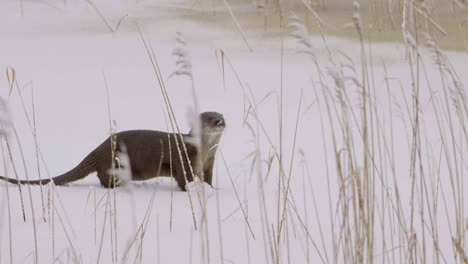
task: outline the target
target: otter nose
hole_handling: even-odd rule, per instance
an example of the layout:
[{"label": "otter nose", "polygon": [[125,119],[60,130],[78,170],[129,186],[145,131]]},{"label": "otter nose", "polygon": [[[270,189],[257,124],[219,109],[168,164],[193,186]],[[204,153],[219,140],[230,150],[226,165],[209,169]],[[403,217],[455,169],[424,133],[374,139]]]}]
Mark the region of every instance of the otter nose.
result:
[{"label": "otter nose", "polygon": [[224,127],[225,125],[225,121],[223,117],[224,116],[221,116],[217,118],[215,122],[217,124],[215,125],[222,126]]}]

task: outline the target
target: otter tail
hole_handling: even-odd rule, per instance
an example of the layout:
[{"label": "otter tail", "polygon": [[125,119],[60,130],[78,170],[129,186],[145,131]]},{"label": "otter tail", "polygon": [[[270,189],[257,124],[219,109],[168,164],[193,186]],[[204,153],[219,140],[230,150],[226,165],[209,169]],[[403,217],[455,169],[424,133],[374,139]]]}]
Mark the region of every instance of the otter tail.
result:
[{"label": "otter tail", "polygon": [[2,176],[0,176],[0,180],[3,180],[10,183],[17,184],[43,185],[47,184],[52,181],[53,181],[55,185],[64,185],[70,182],[76,181],[84,178],[88,175],[93,172],[97,170],[93,157],[93,153],[90,153],[87,157],[74,168],[71,170],[61,175],[51,178],[39,180],[19,180]]}]

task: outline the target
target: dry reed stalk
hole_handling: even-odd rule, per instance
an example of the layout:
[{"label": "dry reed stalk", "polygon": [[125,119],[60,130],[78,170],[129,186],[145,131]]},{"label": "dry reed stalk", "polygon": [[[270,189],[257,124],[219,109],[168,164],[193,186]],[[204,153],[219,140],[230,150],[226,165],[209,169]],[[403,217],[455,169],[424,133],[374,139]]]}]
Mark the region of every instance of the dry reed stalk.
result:
[{"label": "dry reed stalk", "polygon": [[[117,195],[116,193],[117,177],[115,169],[117,165],[116,162],[117,155],[116,157],[117,139],[116,132],[113,128],[112,123],[111,111],[110,96],[109,89],[104,71],[102,71],[102,74],[104,82],[106,95],[106,101],[108,116],[109,134],[111,141],[111,158],[112,162],[111,166],[111,176],[109,179],[109,186],[113,186],[112,190],[113,198],[113,207],[114,211],[108,210],[111,217],[113,214],[113,218],[110,218],[110,225],[111,245],[112,261],[114,264],[117,263],[118,256],[117,217]],[[110,189],[107,190],[110,192]]]},{"label": "dry reed stalk", "polygon": [[156,224],[157,242],[156,240],[157,246],[157,259],[156,263],[159,264],[161,263],[161,257],[160,240],[160,227],[159,220],[159,216],[157,213],[156,220]]},{"label": "dry reed stalk", "polygon": [[[0,212],[4,212],[5,208],[5,197],[2,195],[0,199]],[[3,237],[3,216],[4,215],[0,216],[0,237]],[[0,240],[0,255],[1,257],[3,247],[2,240]],[[0,264],[2,263],[2,260],[0,256]]]},{"label": "dry reed stalk", "polygon": [[[225,81],[224,77],[225,71],[225,61],[227,62],[231,69],[234,75],[239,86],[241,87],[243,95],[244,100],[243,101],[243,120],[244,125],[247,118],[247,104],[246,99],[247,95],[246,94],[246,90],[234,66],[229,57],[228,57],[223,49],[220,49],[219,52],[220,52],[221,62],[221,69],[223,76],[223,86]],[[218,58],[217,54],[216,57]]]},{"label": "dry reed stalk", "polygon": [[[186,48],[187,44],[181,33],[178,31],[176,39],[178,46],[173,50],[172,54],[176,56],[176,65],[179,67],[172,73],[176,75],[184,75],[190,78],[193,104],[192,115],[191,117],[192,129],[196,147],[198,152],[202,152],[202,146],[200,112],[199,107],[198,94],[196,89],[192,71],[192,64],[189,52]],[[184,147],[185,157],[187,158],[190,170],[194,178],[197,176],[201,179],[201,197],[198,191],[197,193],[201,209],[202,209],[201,222],[202,222],[201,231],[205,235],[201,237],[202,241],[202,262],[210,264],[209,228],[208,230],[207,203],[204,181],[204,173],[202,170],[200,175],[195,175],[186,150],[183,137],[180,137]],[[194,162],[199,166],[204,167],[201,155],[197,155],[197,160]]]},{"label": "dry reed stalk", "polygon": [[326,48],[330,59],[332,58],[332,54],[327,43],[324,33],[323,28],[324,23],[323,21],[318,14],[314,9],[310,3],[306,0],[301,0],[302,4],[303,3],[307,10],[309,10],[313,17],[315,22],[317,25],[323,42]]},{"label": "dry reed stalk", "polygon": [[[385,84],[387,92],[388,106],[388,115],[390,126],[390,144],[387,143],[384,132],[382,132],[382,138],[384,141],[384,145],[385,153],[387,158],[384,160],[388,161],[393,179],[396,179],[395,164],[395,157],[393,120],[392,95],[390,91],[390,87],[388,75],[387,70],[385,63],[383,63]],[[382,210],[381,214],[382,216],[382,237],[385,238],[385,212],[384,199],[382,194]],[[390,240],[391,248],[395,248],[394,236],[393,232],[390,232]],[[389,224],[391,229],[395,229],[392,219],[392,215],[389,213]],[[386,252],[387,250],[386,244],[388,243],[383,238],[382,248],[382,252]],[[392,260],[388,262],[396,262],[395,252],[396,251],[392,250]],[[396,193],[398,192],[397,185],[395,184]],[[387,185],[391,185],[387,181]]]},{"label": "dry reed stalk", "polygon": [[[269,244],[269,248],[271,256],[272,262],[277,262],[276,253],[278,249],[276,241],[276,236],[274,230],[273,225],[265,224],[265,221],[269,221],[268,213],[267,213],[265,200],[264,197],[264,193],[263,180],[261,176],[262,174],[259,168],[260,153],[258,149],[254,153],[253,158],[253,162],[256,166],[257,176],[257,185],[259,189],[259,202],[264,229],[262,233],[265,242],[264,246],[267,262],[268,258],[267,249]],[[275,157],[279,160],[279,153],[272,142],[268,132],[267,131],[259,118],[256,109],[259,103],[255,103],[254,97],[252,91],[249,86],[250,98],[248,98],[250,104],[250,108],[251,112],[255,118],[257,129],[262,128],[262,131],[268,140],[271,146],[274,150]],[[247,126],[256,140],[254,141],[258,143],[259,139],[256,133],[250,124],[246,121]],[[288,198],[288,205],[293,206],[293,209],[295,209],[296,215],[300,218],[294,205]],[[287,184],[281,183],[285,186]],[[283,193],[285,190],[283,187]],[[293,198],[292,194],[290,198]],[[284,174],[284,171],[281,172]]]},{"label": "dry reed stalk", "polygon": [[[141,261],[142,259],[143,249],[142,251],[144,235],[146,234],[147,227],[149,222],[150,215],[151,215],[156,195],[156,188],[154,188],[149,205],[145,213],[145,217],[143,221],[145,223],[143,229],[142,228],[142,233],[140,245],[141,251]],[[160,243],[159,222],[159,214],[156,215],[156,216],[157,248],[157,261],[159,264],[160,260]],[[159,176],[161,174],[162,164],[163,158],[165,154],[164,151],[163,142],[161,138],[160,142],[162,151],[161,152],[160,161],[158,165],[157,175]],[[146,223],[145,221],[146,218]]]},{"label": "dry reed stalk", "polygon": [[[41,180],[41,174],[39,158],[39,150],[37,136],[36,116],[35,111],[34,88],[33,86],[31,90],[32,110],[33,130],[34,139],[35,145],[36,161],[38,176],[39,180]],[[44,223],[46,222],[46,218],[44,198],[43,189],[42,185],[40,185],[40,191],[42,207],[42,214]]]},{"label": "dry reed stalk", "polygon": [[95,11],[96,13],[100,18],[109,30],[111,32],[115,32],[116,30],[110,24],[105,17],[97,7],[91,0],[85,0]]},{"label": "dry reed stalk", "polygon": [[[114,252],[115,248],[114,240],[114,236],[116,235],[113,231],[114,223],[112,219],[112,210],[110,207],[112,206],[110,198],[111,194],[110,188],[108,188],[105,196],[106,200],[105,210],[102,230],[101,235],[101,239],[98,252],[97,260],[96,264],[100,263],[100,259],[101,255],[104,238],[105,231],[107,220],[107,216],[109,213],[109,222],[111,245],[111,252],[112,262],[116,263],[117,256]],[[111,148],[111,176],[109,179],[108,186],[113,186],[114,191],[115,193],[116,175],[115,171],[116,161],[115,159],[116,155],[115,153],[116,149],[116,137],[113,128],[111,120],[110,104],[109,99],[108,89],[106,81],[104,76],[106,91],[107,104],[109,127],[110,132]]]},{"label": "dry reed stalk", "polygon": [[24,0],[19,0],[20,12],[20,13],[23,18],[24,14]]},{"label": "dry reed stalk", "polygon": [[[35,218],[36,220],[35,213],[35,209],[32,196],[31,185],[27,185],[28,194],[30,203],[32,219],[32,222],[33,234],[35,251],[34,256],[34,263],[37,264],[39,259],[38,255],[39,253],[38,249],[37,228]],[[12,129],[14,133],[16,141],[17,141],[18,147],[22,161],[24,172],[25,172],[26,180],[29,180],[29,178],[26,166],[26,162],[24,156],[23,149],[17,132],[13,124],[11,124]],[[10,153],[12,151],[11,150],[7,140],[7,146]]]},{"label": "dry reed stalk", "polygon": [[[360,241],[359,249],[362,249],[366,244],[367,256],[367,260],[369,263],[373,263],[373,226],[373,207],[372,203],[375,199],[372,195],[373,181],[370,174],[369,153],[370,148],[369,129],[369,125],[370,121],[368,120],[369,110],[368,111],[369,103],[369,87],[367,59],[364,42],[363,31],[358,2],[354,0],[353,4],[354,8],[353,13],[353,21],[357,30],[359,37],[361,49],[361,62],[362,74],[361,78],[362,86],[361,108],[362,116],[362,125],[361,129],[363,138],[362,138],[365,151],[363,153],[363,167],[362,191],[359,177],[358,175],[356,185],[358,193],[359,211],[359,215],[364,231],[365,240]],[[364,253],[358,251],[358,261],[362,261]],[[365,202],[365,207],[363,206]]]},{"label": "dry reed stalk", "polygon": [[[313,206],[316,219],[319,229],[320,236],[322,244],[322,250],[324,253],[324,259],[326,263],[330,263],[328,255],[327,248],[325,242],[325,237],[323,231],[322,225],[321,223],[319,210],[317,205],[317,201],[311,178],[311,174],[306,160],[304,155],[302,152],[302,157],[301,163],[303,178],[307,176],[308,184],[312,198]],[[308,223],[308,213],[306,199],[306,191],[304,191],[304,213],[305,217],[303,221],[305,226],[304,225],[305,230],[309,230]],[[305,178],[303,180],[303,190],[306,190]],[[309,239],[307,239],[305,244],[309,245]],[[307,248],[307,252],[309,251]],[[333,223],[332,228],[333,230]]]},{"label": "dry reed stalk", "polygon": [[[131,249],[136,242],[140,235],[140,242],[137,249],[137,254],[135,260],[139,258],[141,263],[142,259],[143,249],[143,241],[147,228],[152,211],[154,206],[153,205],[155,200],[157,188],[154,188],[144,216],[134,236],[126,250],[122,258],[122,262],[127,262],[127,257]],[[161,172],[163,160],[164,154],[165,156],[164,149],[163,140],[160,138],[161,152],[156,176],[157,175],[159,176]],[[157,225],[159,226],[159,219]],[[158,252],[159,250],[159,243],[158,245]]]},{"label": "dry reed stalk", "polygon": [[94,245],[96,245],[97,241],[97,216],[96,211],[97,207],[96,200],[96,190],[97,189],[93,188],[93,204],[94,208],[93,213],[93,223],[94,229],[93,227],[94,239]]},{"label": "dry reed stalk", "polygon": [[[412,107],[414,118],[412,122],[412,137],[411,158],[410,177],[412,181],[411,185],[410,212],[410,231],[414,239],[416,239],[414,223],[416,180],[416,173],[417,153],[419,137],[419,67],[418,48],[417,33],[415,31],[417,23],[414,22],[416,17],[414,13],[414,8],[412,3],[407,4],[409,12],[408,16],[410,21],[409,29],[403,29],[408,39],[412,40],[407,42],[410,43],[408,58],[408,63],[411,70],[412,86],[413,99],[412,102]],[[408,248],[410,261],[415,262],[417,261],[417,241],[414,240],[413,243],[409,243],[410,247]],[[408,38],[408,37],[415,33],[416,39]]]},{"label": "dry reed stalk", "polygon": [[[65,225],[54,203],[54,208],[55,213],[57,216],[62,227],[63,231],[65,234],[68,242],[72,250],[73,255],[74,259],[73,262],[76,263],[82,263],[81,255],[80,257],[77,252],[75,247],[72,242],[70,236],[67,231],[65,227]],[[71,263],[70,259],[68,262]]]},{"label": "dry reed stalk", "polygon": [[[50,226],[52,235],[52,258],[55,259],[56,255],[55,244],[56,246],[55,227],[55,216],[56,214],[54,209],[55,207],[55,186],[54,184],[50,184],[48,189],[49,193],[49,199],[48,206]],[[52,210],[49,209],[53,208],[52,209]]]},{"label": "dry reed stalk", "polygon": [[[197,90],[195,88],[195,84],[192,71],[192,64],[188,49],[186,48],[187,44],[181,33],[177,32],[176,42],[179,44],[173,50],[172,54],[176,57],[176,65],[179,67],[170,75],[184,75],[190,78],[193,103],[192,116],[190,117],[192,124],[192,131],[196,147],[198,152],[207,151],[202,149],[201,126],[198,96]],[[201,195],[197,190],[197,194],[202,212],[201,217],[201,230],[204,236],[201,236],[202,242],[202,262],[210,263],[209,229],[207,213],[205,185],[201,184]],[[195,175],[192,165],[187,152],[184,139],[178,130],[184,148],[184,152],[194,181],[196,176],[200,177],[202,183],[204,182],[204,173],[202,170],[200,175]],[[195,160],[196,166],[204,167],[201,155],[197,155],[197,160]]]},{"label": "dry reed stalk", "polygon": [[[280,44],[280,94],[278,110],[279,114],[279,128],[278,126],[279,134],[279,150],[278,171],[277,210],[277,228],[276,247],[277,249],[275,253],[276,263],[279,264],[280,254],[280,245],[282,230],[282,221],[284,217],[281,213],[281,192],[284,187],[282,187],[282,182],[284,181],[283,166],[283,65],[284,53],[283,44],[283,40],[281,37]],[[285,198],[285,202],[287,199],[287,190],[286,192]],[[285,205],[283,209],[283,214],[286,209]]]},{"label": "dry reed stalk", "polygon": [[[305,162],[304,157],[301,158],[303,158],[301,162],[302,164],[302,178],[303,196],[304,210],[304,214],[305,226],[307,230],[309,228],[308,219],[309,221],[307,206],[307,198],[305,175]],[[310,264],[310,256],[309,245],[309,241],[310,240],[306,239],[306,256],[305,256],[307,264]],[[326,253],[325,246],[324,248],[324,249]]]},{"label": "dry reed stalk", "polygon": [[[223,241],[222,229],[221,216],[220,208],[219,191],[219,187],[218,178],[216,181],[216,210],[217,214],[218,234],[219,241],[220,255],[220,262],[218,263],[224,264],[224,260]],[[217,166],[216,169],[216,175],[219,175],[218,172]]]},{"label": "dry reed stalk", "polygon": [[[366,185],[370,187],[366,187],[371,190],[374,188],[370,186],[374,186],[373,185],[371,182]],[[361,216],[365,217],[365,214],[361,213],[364,211],[361,210],[360,212]],[[371,233],[369,232],[368,232],[367,233],[368,238]],[[317,67],[319,72],[320,72],[320,71],[319,67]],[[367,201],[370,201],[369,197],[368,199],[367,197]],[[338,169],[339,168],[342,166],[338,165]],[[338,255],[334,254],[335,257]],[[368,206],[371,204],[369,203],[368,203]],[[346,131],[350,131],[348,130],[343,130]],[[329,113],[331,113],[330,111],[329,109]],[[346,212],[346,208],[345,211],[343,212]],[[332,124],[332,122],[329,123]],[[367,123],[368,122],[364,123],[367,124]],[[368,211],[370,210],[368,209],[367,209]],[[333,128],[332,131],[334,130]],[[319,76],[321,76],[320,74]],[[327,99],[326,101],[328,101]],[[368,208],[370,207],[368,207],[366,207]],[[360,254],[359,252],[358,254]],[[367,104],[366,105],[367,107]],[[367,111],[366,112],[367,114]]]},{"label": "dry reed stalk", "polygon": [[[448,61],[433,41],[429,39],[428,43],[433,55],[434,63],[438,68],[442,84],[443,96],[441,100],[438,96],[431,100],[442,141],[441,148],[445,158],[450,181],[449,180],[452,195],[455,219],[455,235],[453,233],[450,221],[450,216],[447,207],[447,202],[441,182],[441,192],[445,208],[447,221],[449,225],[450,234],[453,241],[458,241],[458,238],[463,237],[464,230],[463,217],[464,213],[463,208],[464,198],[464,194],[459,185],[463,185],[462,168],[459,169],[458,160],[463,158],[458,155],[456,135],[455,137],[456,125],[455,121],[452,117],[451,105],[457,113],[463,112],[461,110],[464,104],[464,93],[453,93],[454,89],[451,89],[449,80],[455,75],[452,71]],[[459,122],[459,128],[464,134],[465,126],[464,118],[457,115]],[[456,248],[456,244],[454,242],[455,261],[464,259]],[[449,136],[445,135],[444,130],[445,126],[449,128]],[[454,80],[454,86],[457,86],[457,82]],[[445,121],[448,125],[445,125],[441,122]],[[440,105],[438,110],[436,102]],[[442,113],[442,118],[439,114],[440,110]]]},{"label": "dry reed stalk", "polygon": [[[327,182],[328,204],[329,208],[333,208],[332,206],[331,191],[330,179],[329,174],[330,176],[328,161],[328,154],[325,135],[325,127],[323,118],[322,109],[318,93],[316,89],[314,89],[314,93],[317,101],[320,120],[320,124],[322,139],[323,145],[322,143],[324,153]],[[331,227],[331,231],[333,239],[332,240],[332,245],[333,263],[337,264],[338,260],[338,246],[339,242],[335,239],[335,230],[334,221],[333,210],[329,210],[330,215]],[[333,129],[331,135],[332,133],[333,145],[336,150],[336,137]],[[325,98],[327,108],[329,114],[330,112],[329,101]],[[320,78],[320,85],[325,88],[325,85],[322,78]],[[327,251],[324,246],[325,257],[326,255],[327,262],[329,262]],[[326,95],[324,92],[323,96],[326,97]],[[314,189],[311,188],[312,194]],[[331,120],[329,125],[332,125]],[[318,71],[320,68],[317,68]],[[316,66],[318,67],[318,63]]]},{"label": "dry reed stalk", "polygon": [[[4,187],[7,199],[7,206],[8,226],[8,231],[9,251],[9,257],[10,263],[14,263],[13,254],[13,239],[12,241],[13,234],[11,214],[11,200],[8,183],[6,182],[5,181],[4,186]],[[3,143],[4,142],[0,141],[0,150],[2,154],[2,156],[4,167],[4,175],[6,176],[8,175],[7,168],[6,163],[7,165],[7,159],[6,161]],[[6,141],[6,136],[5,139]]]},{"label": "dry reed stalk", "polygon": [[269,262],[268,245],[268,241],[267,241],[270,237],[268,216],[265,203],[265,197],[260,162],[259,137],[258,139],[259,122],[256,123],[257,132],[252,128],[250,124],[246,120],[246,124],[252,134],[253,139],[254,137],[255,147],[254,154],[253,158],[255,166],[255,173],[257,177],[257,184],[259,200],[259,206],[261,222],[262,230],[262,240],[263,242],[265,262],[267,263]]},{"label": "dry reed stalk", "polygon": [[[295,129],[294,132],[293,145],[290,163],[288,176],[287,180],[287,184],[285,189],[286,191],[284,197],[281,216],[280,222],[278,230],[278,239],[280,239],[282,230],[282,227],[286,219],[287,202],[290,189],[290,185],[292,176],[293,165],[296,149],[296,145],[297,135],[299,124],[299,119],[301,110],[303,94],[303,90],[301,90],[301,93],[299,98],[298,109],[296,117]],[[279,209],[280,208],[280,204],[278,204]]]},{"label": "dry reed stalk", "polygon": [[[173,184],[175,180],[174,179],[173,171],[172,152],[172,144],[168,144],[169,146],[168,150],[169,160],[169,171],[171,180],[171,184]],[[172,189],[171,188],[170,207],[169,227],[169,231],[172,232],[173,218],[173,195],[174,193]],[[166,130],[169,131],[169,127],[167,119],[166,114],[163,107],[163,110],[166,127]],[[168,142],[171,142],[171,135],[172,134],[168,133]]]},{"label": "dry reed stalk", "polygon": [[[251,264],[251,253],[249,236],[249,232],[247,222],[245,222],[244,225],[244,235],[246,243],[245,242],[246,247],[247,257],[247,264]],[[248,218],[248,208],[247,189],[247,180],[245,180],[244,183],[244,196],[245,210]]]},{"label": "dry reed stalk", "polygon": [[100,261],[102,250],[104,239],[105,232],[107,220],[108,212],[110,204],[110,192],[107,192],[106,195],[106,200],[104,217],[101,234],[100,243],[99,245],[97,257],[96,264],[99,264],[100,262]]},{"label": "dry reed stalk", "polygon": [[[12,91],[14,86],[18,87],[16,80],[16,72],[14,68],[7,68],[6,74],[8,82],[9,82],[10,90],[10,95]],[[10,146],[9,147],[9,142],[7,138],[5,138],[5,142],[7,147],[8,153],[14,172],[16,179],[19,180],[19,177],[15,166],[13,162],[13,158]],[[20,196],[20,202],[22,211],[23,221],[26,222],[26,217],[24,203],[22,190],[20,185],[18,185],[18,188]],[[11,120],[10,119],[8,124],[5,125],[12,126],[13,124]],[[1,107],[6,109],[6,107],[2,106]]]},{"label": "dry reed stalk", "polygon": [[[183,159],[181,148],[179,144],[179,139],[185,153],[185,157],[188,159],[189,165],[192,175],[194,175],[192,167],[188,158],[187,150],[181,133],[177,124],[170,100],[167,94],[158,63],[154,54],[154,52],[150,44],[146,42],[146,41],[137,23],[136,24],[140,37],[144,45],[151,63],[159,85],[163,98],[166,108],[168,111],[170,124],[173,131],[176,136],[174,137],[178,153],[179,158],[181,162],[182,170],[183,174],[186,184],[188,184],[187,173]],[[194,229],[197,230],[197,225],[193,203],[191,195],[190,190],[187,190],[189,201],[191,207],[193,224],[194,224]]]},{"label": "dry reed stalk", "polygon": [[[41,177],[39,163],[39,156],[41,153],[41,158],[43,159],[38,143],[37,139],[36,126],[35,112],[34,95],[34,88],[31,89],[33,119],[32,123],[25,104],[24,99],[16,77],[16,72],[14,68],[10,68],[12,74],[9,74],[9,70],[7,68],[7,78],[9,82],[10,86],[10,95],[14,87],[15,87],[19,97],[23,111],[24,113],[30,129],[35,141],[35,145],[36,157],[38,169],[38,175],[40,181]],[[43,193],[43,188],[41,184],[40,187],[41,197],[43,217],[45,223],[45,207]],[[23,89],[33,83],[29,81],[23,88]]]},{"label": "dry reed stalk", "polygon": [[223,2],[227,9],[231,17],[235,23],[238,30],[241,34],[242,38],[243,38],[244,42],[249,50],[250,51],[252,52],[253,50],[251,46],[250,46],[248,42],[245,34],[239,22],[233,12],[230,6],[227,1],[228,0],[223,0]]},{"label": "dry reed stalk", "polygon": [[252,229],[250,224],[246,213],[243,207],[239,196],[233,180],[228,166],[221,149],[218,149],[219,152],[228,175],[235,194],[237,200],[239,204],[239,206],[243,214],[245,222],[249,228],[250,233],[253,239],[255,240],[255,236]]},{"label": "dry reed stalk", "polygon": [[[321,65],[318,61],[312,49],[313,48],[310,40],[308,36],[307,30],[296,16],[290,16],[291,22],[288,24],[293,28],[293,32],[291,34],[298,42],[304,46],[304,50],[300,51],[311,57],[316,69],[318,74],[321,87],[326,88],[324,79],[324,75],[321,69]],[[328,112],[329,121],[332,133],[333,144],[335,149],[335,153],[339,153],[336,150],[336,139],[331,114],[330,107],[325,91],[324,94],[325,100]],[[321,111],[320,102],[319,104],[319,115],[321,124],[321,128],[323,140],[324,153],[326,154],[327,150],[325,137],[323,117]],[[333,236],[333,257],[334,263],[337,263],[338,254],[339,246],[340,242],[335,240],[335,236]],[[331,197],[330,180],[329,182],[330,177],[326,177],[327,178],[328,196],[328,201],[331,209],[332,207]],[[325,155],[325,159],[326,169],[327,175],[329,175],[328,168],[328,162],[327,155]],[[327,262],[329,262],[327,252],[324,245],[323,251],[324,250]],[[315,96],[319,103],[319,97],[316,90],[314,89]],[[333,221],[331,226],[332,234],[335,234]],[[330,51],[327,45],[326,45],[329,52],[329,59],[333,61]],[[334,219],[332,210],[330,210],[330,219]],[[314,245],[321,258],[320,252],[314,243]],[[322,31],[321,33],[322,37],[325,43],[326,44]],[[324,242],[322,234],[322,245]],[[322,232],[321,228],[320,230],[321,234]]]}]

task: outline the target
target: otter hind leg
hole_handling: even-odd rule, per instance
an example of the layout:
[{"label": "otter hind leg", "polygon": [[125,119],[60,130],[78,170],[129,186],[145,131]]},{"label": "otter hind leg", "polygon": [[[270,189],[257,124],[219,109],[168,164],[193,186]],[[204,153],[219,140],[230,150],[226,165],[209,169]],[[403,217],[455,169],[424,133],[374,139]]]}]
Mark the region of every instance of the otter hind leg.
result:
[{"label": "otter hind leg", "polygon": [[186,191],[186,183],[183,175],[174,175],[174,179],[175,179],[178,185],[181,189],[182,191]]}]

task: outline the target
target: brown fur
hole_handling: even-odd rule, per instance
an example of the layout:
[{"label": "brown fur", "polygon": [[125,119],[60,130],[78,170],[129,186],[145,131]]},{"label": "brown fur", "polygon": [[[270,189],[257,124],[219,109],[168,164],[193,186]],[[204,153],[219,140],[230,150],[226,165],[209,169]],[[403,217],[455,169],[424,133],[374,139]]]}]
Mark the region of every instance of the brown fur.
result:
[{"label": "brown fur", "polygon": [[[214,112],[206,112],[201,114],[201,145],[198,149],[195,144],[192,131],[188,134],[182,134],[187,152],[186,156],[179,134],[148,130],[132,130],[120,132],[114,135],[117,143],[116,152],[122,151],[124,144],[126,149],[130,163],[132,180],[139,181],[150,179],[159,176],[171,176],[171,162],[172,164],[172,175],[184,192],[186,183],[193,181],[194,176],[191,172],[187,158],[188,155],[194,174],[200,177],[207,183],[212,185],[212,172],[216,149],[223,130],[225,126],[225,122],[221,114]],[[63,185],[84,178],[92,172],[97,172],[97,176],[104,187],[113,187],[119,183],[119,179],[111,178],[112,158],[111,136],[89,154],[73,169],[59,176],[48,179],[25,181],[0,176],[0,179],[16,184],[46,184],[53,180],[55,185]],[[180,156],[176,143],[176,136],[178,141],[181,152]]]}]

